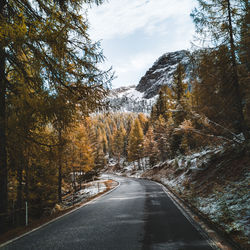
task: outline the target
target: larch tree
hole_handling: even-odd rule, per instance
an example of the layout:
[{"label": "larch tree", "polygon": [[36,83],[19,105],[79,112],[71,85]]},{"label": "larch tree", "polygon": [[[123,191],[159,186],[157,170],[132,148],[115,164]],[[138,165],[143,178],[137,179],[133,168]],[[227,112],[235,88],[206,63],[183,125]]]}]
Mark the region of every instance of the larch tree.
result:
[{"label": "larch tree", "polygon": [[240,24],[240,33],[239,52],[239,56],[240,64],[238,68],[239,68],[240,80],[240,86],[241,88],[244,101],[244,114],[246,118],[247,126],[250,127],[250,73],[250,21],[250,4],[248,0],[244,0],[243,14],[242,17]]},{"label": "larch tree", "polygon": [[105,138],[105,134],[103,134],[103,132],[101,128],[99,127],[96,132],[96,136],[95,141],[96,139],[95,148],[95,167],[97,168],[101,168],[105,166],[106,165],[105,158],[105,146],[107,145],[104,145]]},{"label": "larch tree", "polygon": [[240,33],[239,50],[239,54],[241,65],[243,65],[249,73],[250,71],[250,32],[249,28],[250,22],[250,4],[248,0],[243,0],[243,8],[242,6],[243,12],[242,17],[240,23]]},{"label": "larch tree", "polygon": [[148,130],[144,138],[143,147],[143,152],[145,157],[149,157],[149,163],[152,168],[156,163],[157,163],[159,152],[157,145],[157,141],[156,143],[155,138],[153,127],[151,126],[149,126]]},{"label": "larch tree", "polygon": [[124,153],[124,148],[126,132],[122,124],[121,123],[119,129],[116,130],[114,134],[113,147],[113,151],[115,156],[117,157],[118,163],[120,166],[120,159],[121,157]]},{"label": "larch tree", "polygon": [[102,141],[101,141],[103,149],[104,155],[106,156],[108,152],[108,142],[106,132],[106,131],[103,127],[102,132]]},{"label": "larch tree", "polygon": [[184,66],[180,63],[179,63],[174,73],[173,80],[173,86],[172,84],[173,91],[175,95],[175,99],[178,104],[182,104],[182,100],[187,90],[187,85],[184,81],[186,76]]},{"label": "larch tree", "polygon": [[184,120],[185,116],[185,110],[187,102],[187,83],[184,82],[185,78],[185,71],[183,65],[179,63],[174,73],[173,79],[172,90],[173,91],[172,98],[170,101],[174,103],[175,109],[174,107],[175,110],[173,114],[173,118],[177,126]]},{"label": "larch tree", "polygon": [[157,144],[158,154],[158,158],[163,161],[167,159],[170,155],[170,143],[171,135],[173,124],[172,118],[169,118],[168,121],[165,120],[161,114],[158,119],[154,122],[154,130],[155,140]]},{"label": "larch tree", "polygon": [[168,102],[169,100],[167,94],[167,86],[163,86],[159,91],[159,95],[156,103],[155,106],[156,117],[158,118],[161,114],[165,120],[166,118],[167,120]]},{"label": "larch tree", "polygon": [[243,113],[243,101],[242,96],[240,90],[240,80],[238,68],[237,51],[239,43],[240,34],[239,23],[242,19],[242,15],[244,15],[244,10],[246,1],[238,0],[197,0],[199,5],[199,6],[192,11],[191,16],[196,26],[196,30],[199,35],[201,35],[202,40],[204,41],[209,39],[210,45],[219,47],[223,45],[228,47],[230,56],[230,70],[232,73],[232,88],[230,89],[231,93],[235,96],[235,101],[234,105],[239,115],[238,126],[243,133],[246,139],[249,139],[249,134],[248,129]]},{"label": "larch tree", "polygon": [[[1,215],[7,212],[8,204],[8,186],[7,145],[6,140],[8,115],[6,110],[9,93],[18,94],[18,81],[15,79],[24,79],[23,89],[27,86],[37,86],[35,88],[47,91],[48,95],[39,95],[40,98],[45,98],[49,99],[49,95],[58,95],[64,96],[65,102],[73,105],[80,105],[82,114],[86,114],[95,109],[105,105],[102,98],[107,94],[107,86],[112,77],[109,73],[101,71],[96,65],[104,60],[101,52],[100,52],[98,43],[92,43],[87,32],[88,28],[87,19],[80,14],[80,10],[88,6],[93,3],[97,4],[101,4],[102,0],[94,0],[44,1],[36,0],[31,2],[25,0],[15,1],[4,0],[0,2],[0,187],[0,213]],[[9,77],[12,72],[16,72],[17,78]]]},{"label": "larch tree", "polygon": [[[237,133],[242,132],[237,121],[240,119],[238,111],[235,107],[236,98],[234,93],[231,92],[231,88],[233,88],[232,76],[233,72],[229,70],[230,68],[230,55],[227,46],[220,46],[219,48],[207,51],[205,50],[198,53],[197,65],[196,70],[198,75],[197,78],[198,78],[197,82],[193,87],[194,91],[193,96],[196,100],[196,107],[192,107],[196,112],[200,112],[207,116],[211,120],[220,124],[224,127],[229,129]],[[219,133],[224,132],[220,130],[222,129],[217,129]]]},{"label": "larch tree", "polygon": [[143,113],[139,113],[138,116],[138,118],[141,124],[143,131],[144,135],[148,129],[149,124],[148,123],[148,119]]},{"label": "larch tree", "polygon": [[173,96],[173,91],[169,88],[170,87],[163,85],[159,91],[159,95],[155,104],[152,108],[151,113],[151,120],[154,121],[158,119],[161,115],[165,120],[168,120],[171,116],[171,109],[175,108],[174,107]]},{"label": "larch tree", "polygon": [[136,118],[131,128],[130,135],[129,133],[128,150],[128,157],[129,161],[138,161],[138,165],[140,169],[141,166],[140,165],[140,159],[142,158],[143,148],[143,141],[144,137],[142,128],[140,122],[138,118]]}]

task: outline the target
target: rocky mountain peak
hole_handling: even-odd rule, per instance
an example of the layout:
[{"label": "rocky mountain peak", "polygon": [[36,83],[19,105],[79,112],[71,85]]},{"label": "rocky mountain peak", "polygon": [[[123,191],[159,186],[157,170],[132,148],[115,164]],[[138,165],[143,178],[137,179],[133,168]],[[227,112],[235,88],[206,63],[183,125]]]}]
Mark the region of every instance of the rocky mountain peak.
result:
[{"label": "rocky mountain peak", "polygon": [[179,63],[182,63],[185,69],[187,77],[189,77],[189,71],[190,73],[189,66],[190,68],[189,63],[188,51],[186,50],[183,50],[179,51],[166,53],[160,57],[146,73],[141,79],[139,83],[136,88],[137,91],[144,93],[144,98],[148,99],[153,97],[153,96],[157,95],[159,90],[162,85],[166,85],[171,86],[173,79],[173,75],[176,68]]},{"label": "rocky mountain peak", "polygon": [[190,77],[191,70],[190,61],[188,55],[188,51],[184,50],[180,51],[166,53],[160,57],[146,73],[141,79],[138,85],[122,87],[110,91],[109,100],[111,107],[113,111],[128,112],[137,112],[150,113],[152,106],[156,101],[159,90],[163,85],[167,85],[171,87],[173,79],[173,75],[176,68],[179,63],[182,63],[186,71],[186,75],[187,81]]}]

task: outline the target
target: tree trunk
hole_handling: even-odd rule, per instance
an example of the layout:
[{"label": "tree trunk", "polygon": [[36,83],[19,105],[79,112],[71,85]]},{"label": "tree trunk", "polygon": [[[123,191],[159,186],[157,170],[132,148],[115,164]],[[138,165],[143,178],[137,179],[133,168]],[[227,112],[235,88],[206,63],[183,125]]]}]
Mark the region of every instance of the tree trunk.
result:
[{"label": "tree trunk", "polygon": [[[248,73],[250,72],[250,58],[249,39],[249,34],[250,16],[250,5],[249,0],[244,0],[245,8],[244,13],[245,11],[244,17],[242,21],[241,34],[241,50],[243,50],[245,55],[243,56],[244,58],[243,62],[246,66]],[[242,51],[241,52],[242,54]]]},{"label": "tree trunk", "polygon": [[[7,215],[3,215],[7,212],[8,206],[8,199],[7,178],[7,163],[6,142],[6,88],[5,67],[5,50],[4,48],[0,48],[0,225],[4,225],[4,218]],[[0,9],[0,15],[3,13],[2,9]],[[3,228],[5,227],[1,226],[2,230],[5,229]],[[1,5],[0,6],[0,7],[4,8]]]},{"label": "tree trunk", "polygon": [[120,169],[120,153],[118,153],[118,165]]},{"label": "tree trunk", "polygon": [[140,157],[138,160],[138,169],[141,170],[141,168]]},{"label": "tree trunk", "polygon": [[17,172],[17,178],[18,182],[17,193],[17,225],[21,225],[22,211],[23,196],[22,193],[23,193],[22,190],[23,174],[23,166],[22,161],[21,163],[18,167]]},{"label": "tree trunk", "polygon": [[62,129],[60,128],[59,127],[58,134],[59,132],[58,137],[59,141],[58,152],[58,202],[61,203],[62,201],[62,152],[63,148],[62,141]]},{"label": "tree trunk", "polygon": [[230,50],[232,63],[233,71],[233,77],[234,77],[233,81],[234,89],[236,97],[236,105],[237,111],[239,115],[239,120],[240,118],[239,124],[240,128],[244,135],[245,139],[250,139],[250,134],[249,136],[248,130],[244,117],[243,112],[242,97],[240,91],[239,83],[239,79],[237,67],[236,55],[236,51],[234,38],[233,31],[232,20],[231,5],[230,0],[227,0],[227,5],[228,21],[229,35],[230,41],[229,39],[230,45]]}]

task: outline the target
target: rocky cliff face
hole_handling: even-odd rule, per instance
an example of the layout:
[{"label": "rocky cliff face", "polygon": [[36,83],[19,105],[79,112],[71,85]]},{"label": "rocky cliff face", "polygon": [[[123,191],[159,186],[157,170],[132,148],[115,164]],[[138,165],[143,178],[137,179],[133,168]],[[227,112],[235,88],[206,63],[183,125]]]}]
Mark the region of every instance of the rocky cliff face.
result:
[{"label": "rocky cliff face", "polygon": [[110,103],[111,107],[113,111],[127,112],[146,113],[150,113],[153,104],[155,103],[160,87],[164,85],[167,85],[171,87],[173,79],[173,75],[176,68],[179,63],[182,63],[186,71],[186,75],[187,81],[190,77],[191,70],[190,61],[188,55],[188,51],[184,50],[179,51],[167,53],[161,56],[146,73],[141,79],[137,86],[122,87],[111,91],[108,99]]},{"label": "rocky cliff face", "polygon": [[174,71],[179,63],[182,63],[185,69],[187,78],[191,77],[190,76],[190,61],[188,55],[188,51],[184,50],[179,51],[167,53],[161,56],[146,73],[141,79],[139,83],[136,88],[137,91],[143,93],[143,97],[147,99],[157,95],[159,90],[162,85],[166,85],[171,86],[172,84]]}]

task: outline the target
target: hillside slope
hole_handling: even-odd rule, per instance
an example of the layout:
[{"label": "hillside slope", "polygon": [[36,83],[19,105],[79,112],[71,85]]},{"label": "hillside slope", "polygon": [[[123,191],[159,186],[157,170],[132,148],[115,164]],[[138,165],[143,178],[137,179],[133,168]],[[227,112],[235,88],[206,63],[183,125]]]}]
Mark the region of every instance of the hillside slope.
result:
[{"label": "hillside slope", "polygon": [[215,148],[208,148],[200,152],[197,152],[191,155],[180,155],[174,159],[159,163],[152,168],[148,167],[147,159],[144,160],[144,165],[143,169],[134,168],[134,163],[123,163],[124,167],[121,169],[113,168],[114,171],[124,175],[151,179],[164,184],[178,196],[209,221],[240,245],[246,250],[250,245],[248,237],[250,233],[250,204],[249,206],[250,195],[248,190],[250,181],[249,166],[250,157],[247,148],[231,145],[229,146],[222,146]]}]

